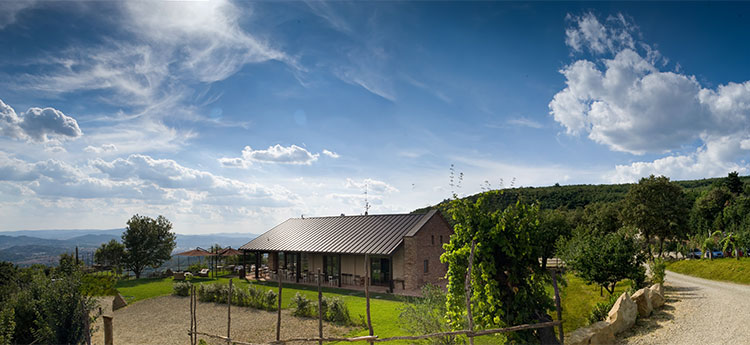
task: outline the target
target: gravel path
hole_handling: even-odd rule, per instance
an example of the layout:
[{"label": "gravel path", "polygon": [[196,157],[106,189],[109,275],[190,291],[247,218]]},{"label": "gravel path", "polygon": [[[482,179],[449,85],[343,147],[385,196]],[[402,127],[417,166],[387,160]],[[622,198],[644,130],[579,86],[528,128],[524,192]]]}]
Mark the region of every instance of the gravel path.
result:
[{"label": "gravel path", "polygon": [[750,286],[709,280],[688,276],[668,271],[665,284],[666,305],[650,317],[638,320],[634,328],[618,336],[619,343],[624,344],[737,344],[750,342],[750,325],[747,320],[750,312]]},{"label": "gravel path", "polygon": [[[133,344],[171,344],[180,345],[189,344],[189,337],[186,332],[190,329],[189,297],[162,296],[139,301],[112,313],[110,309],[103,308],[106,315],[113,315],[114,343],[118,345]],[[232,339],[249,342],[261,342],[275,340],[276,312],[261,311],[249,308],[232,306]],[[198,302],[198,331],[219,335],[226,335],[227,308],[225,304],[206,303]],[[317,336],[318,324],[316,319],[297,318],[291,315],[290,310],[282,310],[281,338]],[[349,328],[334,326],[324,322],[324,335],[343,335],[348,332]],[[92,336],[93,344],[103,344],[104,336],[101,321],[97,321],[99,328]],[[199,339],[204,339],[210,344],[227,344],[204,336],[199,336]]]}]

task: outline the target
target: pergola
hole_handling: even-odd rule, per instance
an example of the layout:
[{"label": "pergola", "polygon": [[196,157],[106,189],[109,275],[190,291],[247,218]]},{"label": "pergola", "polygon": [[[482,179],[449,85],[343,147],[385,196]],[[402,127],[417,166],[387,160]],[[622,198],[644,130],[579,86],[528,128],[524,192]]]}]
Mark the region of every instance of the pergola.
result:
[{"label": "pergola", "polygon": [[[215,256],[216,254],[211,253],[208,251],[199,247],[195,249],[175,254],[175,256],[199,257],[210,256]],[[178,259],[178,270],[179,268],[179,257]],[[188,260],[188,266],[189,264],[189,258]]]}]

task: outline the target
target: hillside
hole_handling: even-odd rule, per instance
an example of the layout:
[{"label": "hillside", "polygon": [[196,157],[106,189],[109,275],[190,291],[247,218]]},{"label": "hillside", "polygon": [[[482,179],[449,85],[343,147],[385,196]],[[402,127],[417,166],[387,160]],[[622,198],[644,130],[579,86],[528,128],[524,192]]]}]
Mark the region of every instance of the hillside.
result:
[{"label": "hillside", "polygon": [[[538,201],[542,209],[555,209],[560,208],[573,209],[586,206],[591,203],[600,202],[615,202],[623,199],[632,184],[602,184],[600,185],[558,185],[543,187],[523,187],[502,189],[503,193],[492,196],[489,200],[490,207],[494,209],[503,209],[519,200],[529,203]],[[673,181],[683,187],[690,200],[695,200],[701,192],[708,189],[713,185],[723,183],[724,178],[706,178],[708,179]],[[415,210],[413,213],[422,213],[436,207],[445,213],[449,200],[447,199],[436,205]],[[483,193],[477,193],[463,198],[474,201]],[[739,177],[745,183],[750,182],[750,176]]]}]

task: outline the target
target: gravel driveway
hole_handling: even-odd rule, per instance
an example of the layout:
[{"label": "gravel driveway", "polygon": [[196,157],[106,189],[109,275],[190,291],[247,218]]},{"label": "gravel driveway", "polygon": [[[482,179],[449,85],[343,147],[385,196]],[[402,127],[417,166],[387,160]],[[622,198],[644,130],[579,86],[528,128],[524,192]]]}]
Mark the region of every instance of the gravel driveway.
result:
[{"label": "gravel driveway", "polygon": [[664,308],[658,311],[649,318],[639,319],[635,327],[619,336],[618,341],[622,344],[741,344],[750,342],[750,324],[747,317],[750,312],[750,286],[709,280],[688,276],[668,271],[666,276],[665,291],[667,302]]},{"label": "gravel driveway", "polygon": [[[189,297],[162,296],[139,301],[112,313],[110,306],[103,308],[106,315],[113,315],[114,343],[118,345],[133,344],[176,344],[184,345],[190,342],[187,332],[190,327]],[[275,340],[276,312],[261,311],[249,308],[232,306],[232,338],[242,341],[259,342]],[[226,336],[227,305],[199,302],[197,307],[198,315],[198,331]],[[284,309],[282,313],[281,338],[316,336],[318,331],[318,321],[314,319],[300,318],[292,316],[289,309]],[[324,335],[341,336],[348,332],[350,328],[334,326],[324,321]],[[92,336],[93,344],[103,344],[104,336],[100,319],[96,326],[100,327]],[[227,343],[203,336],[198,336],[211,344],[225,344]]]}]

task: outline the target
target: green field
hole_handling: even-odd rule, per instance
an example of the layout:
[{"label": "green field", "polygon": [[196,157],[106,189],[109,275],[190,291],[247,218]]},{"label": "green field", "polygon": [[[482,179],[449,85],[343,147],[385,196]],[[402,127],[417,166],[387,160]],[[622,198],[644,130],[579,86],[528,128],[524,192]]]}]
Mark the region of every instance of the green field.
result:
[{"label": "green field", "polygon": [[667,269],[674,272],[712,280],[725,281],[743,284],[750,284],[750,258],[742,258],[738,260],[735,258],[721,258],[712,260],[706,259],[701,259],[683,260],[667,263]]},{"label": "green field", "polygon": [[[593,306],[598,302],[608,300],[608,293],[604,291],[604,297],[599,296],[599,287],[586,285],[582,280],[571,274],[566,274],[564,278],[568,285],[561,285],[561,298],[565,331],[569,332],[587,324],[587,318]],[[401,327],[399,321],[400,307],[404,298],[390,294],[371,293],[371,315],[374,331],[380,338],[407,334]],[[119,281],[116,286],[119,292],[131,303],[153,297],[172,294],[173,279],[169,278],[149,278],[125,280]],[[364,317],[366,300],[363,292],[323,287],[324,295],[342,298],[346,303],[354,320]],[[312,286],[284,283],[282,304],[282,308],[289,308],[292,297],[298,292],[313,301],[317,300],[317,288]],[[227,283],[229,279],[192,278],[191,282],[198,284],[219,282]],[[476,339],[477,343],[497,343],[502,339],[494,336],[485,336]],[[277,291],[277,283],[261,282],[252,284]],[[616,294],[618,295],[629,288],[629,283],[624,282],[617,285]],[[366,335],[367,331],[363,329],[358,329],[349,334],[351,336]],[[235,278],[232,282],[238,286],[244,286],[251,283]],[[553,295],[551,287],[547,290]]]}]

